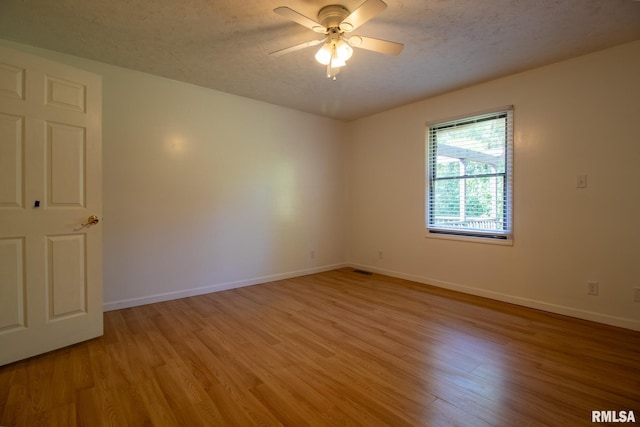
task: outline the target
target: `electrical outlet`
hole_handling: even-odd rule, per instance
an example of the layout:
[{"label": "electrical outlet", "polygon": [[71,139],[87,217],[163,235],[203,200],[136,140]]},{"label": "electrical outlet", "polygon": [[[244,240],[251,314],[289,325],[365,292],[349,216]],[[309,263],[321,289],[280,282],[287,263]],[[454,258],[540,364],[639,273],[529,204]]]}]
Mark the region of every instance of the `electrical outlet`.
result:
[{"label": "electrical outlet", "polygon": [[383,253],[384,252],[380,250],[379,252],[378,250],[378,259],[381,260],[384,258]]},{"label": "electrical outlet", "polygon": [[640,288],[634,288],[634,299],[633,297],[634,302],[640,302]]},{"label": "electrical outlet", "polygon": [[598,295],[599,289],[599,283],[594,281],[588,281],[587,284],[587,295],[591,295],[595,296]]},{"label": "electrical outlet", "polygon": [[315,250],[311,250],[310,253],[310,257],[311,259],[315,259],[316,257],[316,252]]}]

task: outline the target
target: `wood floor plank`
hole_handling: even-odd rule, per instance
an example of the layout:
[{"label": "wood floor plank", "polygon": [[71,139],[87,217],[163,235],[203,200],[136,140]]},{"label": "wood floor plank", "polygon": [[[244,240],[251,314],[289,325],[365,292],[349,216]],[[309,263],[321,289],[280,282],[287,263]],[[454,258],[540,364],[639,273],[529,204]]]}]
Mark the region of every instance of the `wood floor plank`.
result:
[{"label": "wood floor plank", "polygon": [[63,405],[58,406],[49,411],[48,416],[48,425],[51,427],[77,427],[76,406],[74,401],[74,403]]},{"label": "wood floor plank", "polygon": [[378,274],[362,275],[345,268],[281,281],[104,313],[105,336],[0,368],[0,425],[5,426],[275,426],[575,426],[591,426],[591,410],[632,411],[640,423],[640,332],[622,329],[529,309]]},{"label": "wood floor plank", "polygon": [[149,425],[158,426],[176,427],[181,426],[177,419],[178,414],[174,413],[174,408],[171,404],[165,397],[155,378],[146,378],[136,385],[136,391],[142,401],[142,405],[138,408],[138,412],[147,416],[150,421]]}]

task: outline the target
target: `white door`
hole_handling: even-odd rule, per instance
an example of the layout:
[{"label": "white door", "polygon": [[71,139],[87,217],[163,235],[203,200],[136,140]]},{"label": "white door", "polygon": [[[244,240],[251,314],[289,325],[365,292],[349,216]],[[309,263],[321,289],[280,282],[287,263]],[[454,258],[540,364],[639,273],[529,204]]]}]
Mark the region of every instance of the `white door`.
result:
[{"label": "white door", "polygon": [[97,75],[0,46],[0,366],[5,364],[102,335],[102,224],[83,226],[92,214],[101,219],[101,78]]}]

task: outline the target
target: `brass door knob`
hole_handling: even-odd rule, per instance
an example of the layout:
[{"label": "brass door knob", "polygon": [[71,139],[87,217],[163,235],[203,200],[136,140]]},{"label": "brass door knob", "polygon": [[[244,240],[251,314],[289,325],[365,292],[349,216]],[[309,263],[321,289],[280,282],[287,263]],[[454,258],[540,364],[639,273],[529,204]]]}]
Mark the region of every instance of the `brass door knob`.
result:
[{"label": "brass door knob", "polygon": [[89,216],[86,223],[82,224],[83,227],[90,227],[94,225],[99,223],[99,219],[98,216],[94,215],[90,215],[92,216]]}]

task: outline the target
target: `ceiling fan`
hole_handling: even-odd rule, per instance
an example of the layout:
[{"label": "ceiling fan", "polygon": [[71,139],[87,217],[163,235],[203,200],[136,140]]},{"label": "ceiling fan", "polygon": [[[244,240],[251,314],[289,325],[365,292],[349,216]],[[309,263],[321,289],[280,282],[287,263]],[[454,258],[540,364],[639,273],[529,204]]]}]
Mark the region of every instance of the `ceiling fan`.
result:
[{"label": "ceiling fan", "polygon": [[341,68],[352,55],[353,51],[352,47],[360,48],[389,55],[398,55],[403,49],[403,44],[395,42],[357,35],[347,37],[346,33],[350,33],[386,9],[387,5],[381,0],[366,0],[352,12],[342,5],[329,5],[324,7],[318,12],[317,21],[313,20],[286,6],[282,6],[274,9],[275,13],[325,36],[323,39],[309,41],[269,53],[270,55],[279,56],[305,48],[324,44],[315,55],[316,60],[327,67],[327,77],[335,80]]}]

